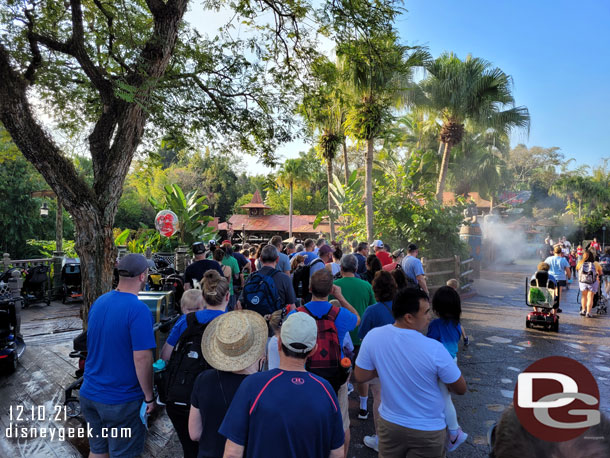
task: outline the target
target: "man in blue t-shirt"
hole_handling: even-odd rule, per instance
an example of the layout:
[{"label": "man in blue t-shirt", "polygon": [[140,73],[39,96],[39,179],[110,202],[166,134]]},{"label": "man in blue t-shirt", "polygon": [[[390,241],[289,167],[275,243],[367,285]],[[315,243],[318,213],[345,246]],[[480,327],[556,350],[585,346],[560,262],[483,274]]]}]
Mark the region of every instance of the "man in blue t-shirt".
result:
[{"label": "man in blue t-shirt", "polygon": [[318,257],[314,252],[315,246],[315,241],[309,238],[304,241],[304,251],[299,251],[291,256],[301,255],[305,257],[305,264],[308,265]]},{"label": "man in blue t-shirt", "polygon": [[407,277],[414,285],[418,285],[424,292],[429,295],[429,293],[426,281],[425,274],[422,263],[417,257],[419,253],[418,248],[415,244],[409,244],[407,248],[407,255],[403,260],[402,267],[404,272]]},{"label": "man in blue t-shirt", "polygon": [[369,253],[369,246],[367,242],[360,242],[357,246],[356,251],[354,255],[358,261],[358,267],[355,273],[356,273],[359,278],[362,278],[363,275],[366,274],[367,269],[366,268],[366,259]]},{"label": "man in blue t-shirt", "polygon": [[344,436],[340,409],[334,391],[327,381],[306,371],[304,367],[306,359],[316,349],[317,327],[315,320],[305,313],[299,312],[290,315],[282,325],[278,342],[280,353],[280,364],[278,369],[250,375],[242,383],[236,393],[218,432],[227,438],[224,456],[233,458],[250,457],[320,457],[343,458]]},{"label": "man in blue t-shirt", "polygon": [[[148,276],[148,265],[145,257],[139,254],[128,254],[118,263],[119,281],[117,289],[100,296],[91,307],[88,320],[87,339],[88,353],[83,384],[80,390],[80,401],[83,414],[94,434],[89,438],[91,454],[109,454],[113,456],[138,456],[143,450],[146,432],[140,417],[140,409],[144,399],[147,414],[156,408],[153,392],[152,349],[156,348],[151,311],[147,305],[138,300],[137,296]],[[102,428],[130,428],[130,438],[102,438]]]},{"label": "man in blue t-shirt", "polygon": [[[571,276],[571,271],[569,263],[562,255],[562,249],[560,245],[558,245],[553,248],[554,255],[547,258],[544,262],[550,266],[549,273],[557,280],[557,301],[558,307],[561,301],[561,297],[562,287],[567,287],[567,281]],[[561,312],[561,308],[557,307],[557,312]]]}]

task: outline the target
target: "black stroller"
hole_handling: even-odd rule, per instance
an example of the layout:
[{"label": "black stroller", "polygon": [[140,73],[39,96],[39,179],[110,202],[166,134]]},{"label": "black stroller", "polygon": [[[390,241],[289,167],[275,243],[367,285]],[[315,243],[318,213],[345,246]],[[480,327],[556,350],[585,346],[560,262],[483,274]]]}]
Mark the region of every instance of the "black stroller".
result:
[{"label": "black stroller", "polygon": [[82,278],[81,273],[80,260],[78,259],[64,259],[62,263],[61,279],[62,281],[62,303],[66,303],[67,299],[77,299],[82,298]]},{"label": "black stroller", "polygon": [[50,305],[51,300],[50,293],[50,277],[49,279],[50,270],[49,266],[43,265],[36,265],[25,270],[25,277],[22,290],[22,294],[24,301],[24,308],[31,304],[39,302],[44,302],[47,306]]},{"label": "black stroller", "polygon": [[16,302],[22,301],[22,297],[14,297],[7,291],[0,291],[0,292],[0,364],[1,372],[8,373],[12,373],[16,370],[19,359],[25,350],[25,344],[23,340],[17,333],[17,318],[16,307],[22,306]]}]

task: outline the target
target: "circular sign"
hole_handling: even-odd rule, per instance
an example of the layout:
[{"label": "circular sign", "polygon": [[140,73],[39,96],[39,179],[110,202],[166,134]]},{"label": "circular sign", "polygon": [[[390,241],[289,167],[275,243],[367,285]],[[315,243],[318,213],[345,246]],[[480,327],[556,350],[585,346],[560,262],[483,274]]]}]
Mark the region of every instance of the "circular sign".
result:
[{"label": "circular sign", "polygon": [[589,370],[579,362],[570,358],[559,356],[552,356],[537,361],[532,364],[519,375],[513,399],[516,414],[521,424],[530,434],[544,441],[563,442],[576,438],[601,421],[599,388],[595,379]]},{"label": "circular sign", "polygon": [[170,237],[177,232],[179,227],[179,223],[178,218],[176,214],[170,210],[163,210],[158,212],[155,218],[155,227],[159,232],[162,235],[166,237]]}]

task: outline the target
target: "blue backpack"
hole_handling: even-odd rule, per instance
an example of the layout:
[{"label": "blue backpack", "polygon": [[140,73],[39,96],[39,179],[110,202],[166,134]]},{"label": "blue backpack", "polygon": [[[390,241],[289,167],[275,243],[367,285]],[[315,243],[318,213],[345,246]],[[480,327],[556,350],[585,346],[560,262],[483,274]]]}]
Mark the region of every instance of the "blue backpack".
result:
[{"label": "blue backpack", "polygon": [[242,305],[243,309],[255,311],[264,316],[272,313],[282,307],[281,300],[272,277],[280,272],[275,270],[269,275],[264,275],[258,272],[249,276],[248,280],[243,289],[242,293],[244,301]]}]

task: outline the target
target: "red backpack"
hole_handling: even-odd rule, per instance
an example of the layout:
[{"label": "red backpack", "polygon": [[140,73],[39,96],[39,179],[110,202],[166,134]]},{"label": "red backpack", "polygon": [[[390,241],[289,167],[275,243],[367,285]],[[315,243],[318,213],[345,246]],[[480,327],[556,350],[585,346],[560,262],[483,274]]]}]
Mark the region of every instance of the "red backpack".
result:
[{"label": "red backpack", "polygon": [[318,331],[317,342],[318,347],[315,352],[307,359],[306,366],[306,370],[327,380],[336,392],[346,382],[350,372],[341,366],[341,347],[335,322],[341,308],[332,305],[325,315],[319,318],[312,314],[306,306],[299,307],[297,311],[306,313],[314,318],[316,321]]}]

